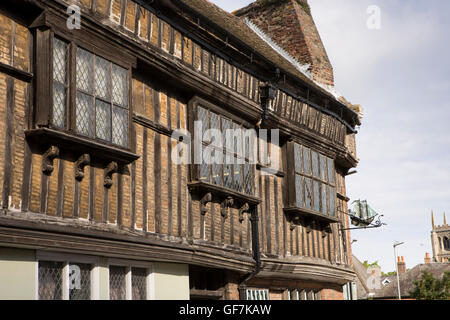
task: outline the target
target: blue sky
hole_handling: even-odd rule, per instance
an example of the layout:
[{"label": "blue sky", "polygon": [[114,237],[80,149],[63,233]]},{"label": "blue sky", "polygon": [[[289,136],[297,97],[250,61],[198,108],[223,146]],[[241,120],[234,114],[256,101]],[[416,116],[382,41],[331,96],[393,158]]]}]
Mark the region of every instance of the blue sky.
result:
[{"label": "blue sky", "polygon": [[[336,87],[350,102],[363,105],[365,115],[357,139],[358,156],[361,161],[357,169],[358,174],[347,177],[348,195],[353,199],[366,199],[374,209],[385,215],[383,220],[389,225],[379,229],[352,231],[352,238],[358,241],[352,245],[354,253],[360,260],[379,261],[384,271],[395,270],[392,243],[397,240],[406,242],[398,250],[399,255],[404,255],[408,269],[422,262],[426,252],[432,253],[430,238],[431,225],[430,212],[434,209],[436,222],[442,224],[443,212],[448,209],[450,218],[450,54],[450,21],[448,17],[450,2],[443,0],[419,0],[411,1],[389,0],[309,0],[315,21],[334,68]],[[367,7],[375,5],[381,9],[381,30],[371,30],[367,28]],[[210,0],[225,10],[232,11],[253,2],[247,0]]]}]

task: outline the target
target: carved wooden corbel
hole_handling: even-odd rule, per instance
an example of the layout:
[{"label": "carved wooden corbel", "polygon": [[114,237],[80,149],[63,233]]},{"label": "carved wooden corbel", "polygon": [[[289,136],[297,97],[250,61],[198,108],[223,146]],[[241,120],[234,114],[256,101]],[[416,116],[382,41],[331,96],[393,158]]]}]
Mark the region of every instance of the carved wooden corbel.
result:
[{"label": "carved wooden corbel", "polygon": [[77,161],[75,163],[75,177],[77,181],[81,182],[85,176],[84,170],[85,166],[89,165],[90,163],[90,155],[88,154],[83,154],[83,155],[79,157]]},{"label": "carved wooden corbel", "polygon": [[305,229],[308,234],[311,233],[314,223],[315,222],[309,221],[307,223],[306,221],[304,228],[305,226]]},{"label": "carved wooden corbel", "polygon": [[292,231],[297,227],[302,224],[301,223],[300,217],[296,216],[295,216],[291,219],[290,224],[290,230]]},{"label": "carved wooden corbel", "polygon": [[241,223],[245,220],[244,218],[244,214],[249,212],[250,207],[248,203],[245,203],[239,210],[239,222]]},{"label": "carved wooden corbel", "polygon": [[328,235],[326,234],[331,234],[332,232],[331,226],[329,225],[325,226],[322,230],[322,238],[324,238]]},{"label": "carved wooden corbel", "polygon": [[118,165],[117,163],[113,161],[114,162],[110,162],[104,171],[104,187],[109,189],[110,188],[112,187],[113,183],[112,175],[118,172]]},{"label": "carved wooden corbel", "polygon": [[200,201],[200,207],[201,213],[203,216],[207,214],[208,211],[207,204],[212,201],[212,194],[210,193],[206,193]]},{"label": "carved wooden corbel", "polygon": [[54,171],[53,160],[57,157],[59,156],[59,148],[55,146],[52,146],[44,153],[43,157],[42,170],[44,174],[49,175]]},{"label": "carved wooden corbel", "polygon": [[297,226],[293,221],[290,221],[290,231],[293,231]]},{"label": "carved wooden corbel", "polygon": [[221,214],[224,219],[227,219],[229,214],[229,208],[234,205],[234,201],[232,197],[227,197],[221,204]]}]

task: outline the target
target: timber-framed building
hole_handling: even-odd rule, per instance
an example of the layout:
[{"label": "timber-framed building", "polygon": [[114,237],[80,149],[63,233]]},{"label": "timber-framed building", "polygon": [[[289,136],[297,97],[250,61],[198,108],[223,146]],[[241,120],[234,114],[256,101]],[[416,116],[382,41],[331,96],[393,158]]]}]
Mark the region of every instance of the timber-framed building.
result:
[{"label": "timber-framed building", "polygon": [[[356,109],[333,91],[333,71],[311,16],[306,0],[288,0],[266,5],[259,1],[231,15],[205,0],[3,0],[0,5],[0,191],[2,209],[0,216],[0,298],[17,299],[343,299],[345,287],[354,280],[348,228],[345,176],[357,165],[354,137],[361,118]],[[264,144],[260,135],[254,141],[258,150],[265,146],[271,161],[263,157],[252,163],[245,152],[240,162],[229,165],[175,163],[171,156],[179,144],[195,140],[193,124],[200,119],[210,129],[279,129],[279,143]],[[220,147],[218,152],[237,160],[240,156],[235,151]],[[173,134],[180,129],[190,132],[174,140]],[[80,29],[75,27],[78,7],[80,15]],[[268,175],[274,161],[281,164]]]}]

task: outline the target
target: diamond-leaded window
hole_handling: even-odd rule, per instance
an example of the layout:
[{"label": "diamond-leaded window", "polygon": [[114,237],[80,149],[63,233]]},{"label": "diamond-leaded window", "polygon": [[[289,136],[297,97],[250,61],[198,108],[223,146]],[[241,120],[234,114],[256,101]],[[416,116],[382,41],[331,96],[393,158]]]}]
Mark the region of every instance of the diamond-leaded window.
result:
[{"label": "diamond-leaded window", "polygon": [[65,128],[66,112],[67,90],[68,86],[67,67],[67,52],[68,44],[56,38],[54,38],[53,43],[53,111],[52,122],[55,127],[61,128]]},{"label": "diamond-leaded window", "polygon": [[296,199],[292,201],[298,208],[303,208],[334,217],[335,215],[335,184],[334,161],[319,153],[294,142],[293,149],[294,168],[295,194]]},{"label": "diamond-leaded window", "polygon": [[38,279],[39,287],[39,300],[60,300],[63,298],[62,293],[62,275],[63,263],[58,262],[39,261],[39,275]]},{"label": "diamond-leaded window", "polygon": [[[203,135],[197,140],[201,141],[203,147],[202,160],[198,170],[199,180],[247,194],[252,196],[254,192],[254,169],[253,154],[256,137],[246,133],[246,129],[239,124],[227,118],[204,107],[199,105],[197,108],[196,121],[201,122],[202,131],[198,131]],[[218,130],[216,134],[210,134],[210,130]]]},{"label": "diamond-leaded window", "polygon": [[[91,270],[92,268],[90,264],[84,264],[65,262],[43,261],[39,261],[39,268],[38,284],[39,300],[60,300],[64,299],[75,300],[91,300]],[[68,287],[63,284],[68,283]]]},{"label": "diamond-leaded window", "polygon": [[126,267],[118,266],[109,266],[109,274],[110,296],[110,300],[126,300]]},{"label": "diamond-leaded window", "polygon": [[119,266],[109,266],[109,282],[110,300],[125,300],[129,299],[134,300],[144,300],[148,299],[147,294],[147,287],[148,269],[141,267],[135,267],[127,265],[123,265]]},{"label": "diamond-leaded window", "polygon": [[69,300],[90,300],[91,296],[91,265],[85,264],[69,264]]},{"label": "diamond-leaded window", "polygon": [[143,268],[132,268],[132,299],[135,300],[145,300],[146,298],[146,287],[147,270]]},{"label": "diamond-leaded window", "polygon": [[[69,130],[74,130],[78,134],[95,139],[99,139],[123,147],[128,147],[129,125],[129,100],[128,70],[117,65],[78,46],[75,50],[69,50],[69,44],[54,37],[53,42],[53,92],[52,125],[57,128]],[[71,77],[68,66],[73,59],[75,68],[74,73],[75,80],[73,84],[68,81]],[[73,104],[69,103],[72,90],[68,90],[70,86],[75,86]],[[69,109],[75,108],[73,114]]]}]

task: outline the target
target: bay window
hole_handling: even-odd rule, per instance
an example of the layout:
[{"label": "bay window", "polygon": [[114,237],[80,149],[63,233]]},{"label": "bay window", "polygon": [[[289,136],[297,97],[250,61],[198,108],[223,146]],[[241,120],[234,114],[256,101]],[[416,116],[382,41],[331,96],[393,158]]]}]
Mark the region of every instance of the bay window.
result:
[{"label": "bay window", "polygon": [[288,192],[289,202],[289,206],[288,211],[296,211],[301,214],[308,216],[314,216],[323,220],[327,220],[332,221],[336,220],[336,194],[335,177],[334,160],[312,149],[295,142],[288,142],[287,147],[287,151],[288,165],[291,169],[288,175],[288,184],[289,188]]},{"label": "bay window", "polygon": [[[124,68],[113,63],[75,44],[76,50],[68,50],[72,45],[54,37],[52,54],[53,58],[53,103],[51,125],[56,128],[69,130],[73,129],[77,134],[107,142],[123,147],[128,147],[128,121],[129,116],[128,103],[128,71]],[[69,65],[74,60],[75,69],[71,75]],[[69,121],[71,112],[75,120]],[[75,78],[75,83],[70,83],[69,79]],[[73,95],[74,105],[70,104]],[[71,86],[75,87],[72,93]]]},{"label": "bay window", "polygon": [[88,153],[105,163],[113,161],[122,164],[128,164],[140,157],[132,152],[133,147],[131,130],[132,126],[131,81],[132,68],[136,66],[136,58],[118,47],[108,39],[100,37],[87,29],[83,33],[67,30],[65,22],[51,13],[47,13],[31,27],[35,41],[35,84],[34,107],[31,128],[25,132],[28,140],[47,147],[54,146],[77,155]]},{"label": "bay window", "polygon": [[[257,202],[254,196],[256,162],[254,158],[256,142],[256,132],[248,130],[249,126],[242,121],[211,104],[198,98],[194,98],[190,105],[192,118],[190,126],[194,135],[193,139],[194,143],[192,150],[193,154],[192,159],[198,159],[192,167],[191,179],[193,184],[210,187],[222,194],[229,193],[233,196],[244,200],[248,199],[252,202]],[[193,128],[201,126],[201,130]]]}]

